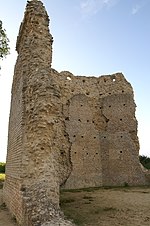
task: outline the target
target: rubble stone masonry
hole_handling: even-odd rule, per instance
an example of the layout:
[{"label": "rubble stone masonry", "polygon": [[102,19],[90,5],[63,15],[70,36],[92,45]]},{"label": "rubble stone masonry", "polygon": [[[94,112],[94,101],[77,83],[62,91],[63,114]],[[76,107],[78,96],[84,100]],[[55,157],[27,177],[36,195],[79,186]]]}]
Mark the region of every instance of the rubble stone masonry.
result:
[{"label": "rubble stone masonry", "polygon": [[9,125],[8,144],[6,171],[6,179],[4,187],[4,200],[11,213],[16,217],[18,223],[23,226],[56,226],[58,225],[65,226],[73,225],[71,222],[65,221],[59,207],[59,192],[60,188],[74,189],[79,188],[105,186],[144,185],[149,184],[149,174],[143,171],[139,163],[139,143],[137,135],[137,121],[135,117],[135,105],[134,101],[133,90],[130,84],[121,73],[111,75],[96,77],[75,76],[69,72],[65,71],[59,73],[55,70],[51,68],[52,56],[52,47],[53,39],[49,31],[49,19],[45,9],[41,1],[36,0],[28,1],[23,21],[20,28],[16,48],[18,56],[15,68],[12,89],[12,95]]}]

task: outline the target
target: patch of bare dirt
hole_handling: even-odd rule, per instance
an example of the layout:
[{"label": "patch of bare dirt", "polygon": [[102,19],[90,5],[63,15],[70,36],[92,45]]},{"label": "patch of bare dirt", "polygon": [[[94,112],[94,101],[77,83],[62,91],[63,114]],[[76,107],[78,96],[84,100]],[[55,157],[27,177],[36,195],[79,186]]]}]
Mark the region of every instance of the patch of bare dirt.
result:
[{"label": "patch of bare dirt", "polygon": [[15,221],[9,213],[4,203],[3,202],[2,193],[2,189],[0,189],[0,226],[17,226],[17,225]]},{"label": "patch of bare dirt", "polygon": [[[67,217],[73,219],[76,224],[82,226],[150,226],[150,187],[146,187],[144,188],[141,187],[137,188],[112,188],[106,189],[102,188],[96,189],[89,189],[79,190],[65,191],[61,192],[61,207]],[[7,209],[3,203],[2,196],[2,189],[0,189],[0,226],[17,226],[16,222],[12,218]]]},{"label": "patch of bare dirt", "polygon": [[73,218],[76,224],[82,226],[124,226],[150,226],[150,187],[144,188],[138,187],[140,188],[116,188],[106,189],[102,188],[98,189],[87,189],[87,191],[83,190],[73,191],[62,192],[61,197],[61,207],[65,213],[68,218]]}]

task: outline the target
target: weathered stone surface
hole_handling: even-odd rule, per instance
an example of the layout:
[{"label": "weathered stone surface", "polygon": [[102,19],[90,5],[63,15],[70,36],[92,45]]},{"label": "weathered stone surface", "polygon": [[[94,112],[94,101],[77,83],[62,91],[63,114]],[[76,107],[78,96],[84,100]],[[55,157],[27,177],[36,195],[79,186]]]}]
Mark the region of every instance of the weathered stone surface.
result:
[{"label": "weathered stone surface", "polygon": [[44,224],[41,225],[43,226],[71,226],[75,225],[70,222],[66,220],[60,218],[58,219],[53,220],[50,222],[48,222]]},{"label": "weathered stone surface", "polygon": [[39,0],[28,1],[23,23],[21,25],[17,42],[16,48],[18,52],[18,57],[15,68],[12,90],[11,110],[9,124],[7,163],[6,168],[6,179],[4,187],[4,199],[10,211],[16,218],[19,224],[25,226],[48,226],[59,225],[66,226],[73,225],[71,222],[65,221],[59,207],[59,188],[79,188],[101,186],[122,186],[126,184],[133,185],[145,185],[149,183],[149,173],[143,171],[139,163],[138,158],[139,144],[137,134],[137,122],[135,116],[135,105],[134,101],[133,90],[130,84],[121,73],[111,75],[96,77],[74,76],[72,73],[65,71],[59,73],[55,70],[51,68],[52,54],[52,45],[53,39],[49,31],[49,18],[43,5]]}]

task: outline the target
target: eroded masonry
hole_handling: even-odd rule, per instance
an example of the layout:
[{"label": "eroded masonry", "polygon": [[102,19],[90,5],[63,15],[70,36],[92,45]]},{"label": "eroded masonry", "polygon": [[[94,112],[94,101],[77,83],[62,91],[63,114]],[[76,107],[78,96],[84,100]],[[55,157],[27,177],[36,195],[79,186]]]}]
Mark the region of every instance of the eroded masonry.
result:
[{"label": "eroded masonry", "polygon": [[135,117],[135,106],[133,94],[133,90],[130,84],[121,73],[98,77],[93,77],[75,76],[69,72],[65,71],[59,73],[55,70],[51,68],[53,39],[49,31],[49,19],[45,9],[41,1],[34,0],[27,3],[24,19],[21,25],[16,46],[18,56],[15,68],[12,90],[11,110],[10,114],[8,144],[6,175],[6,179],[4,187],[4,199],[9,210],[16,218],[19,223],[24,226],[55,225],[71,225],[71,223],[64,221],[59,208],[59,191],[60,187],[70,189],[100,186],[145,185],[149,183],[148,176],[141,168],[138,157],[139,153],[139,143],[137,135],[137,121]]}]

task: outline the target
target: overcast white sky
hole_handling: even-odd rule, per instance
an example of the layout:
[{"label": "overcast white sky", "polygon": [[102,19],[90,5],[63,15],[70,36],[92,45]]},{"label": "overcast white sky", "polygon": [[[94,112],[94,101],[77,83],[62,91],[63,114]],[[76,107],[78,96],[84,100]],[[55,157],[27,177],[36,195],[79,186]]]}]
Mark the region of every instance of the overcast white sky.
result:
[{"label": "overcast white sky", "polygon": [[[135,94],[135,99],[137,107],[136,115],[139,123],[138,132],[140,143],[140,154],[150,156],[150,140],[149,136],[150,120],[150,109],[149,105],[150,95],[150,78],[149,74],[150,70],[150,46],[149,42],[150,38],[150,0],[78,0],[74,1],[68,0],[43,0],[51,20],[50,27],[51,32],[54,38],[53,53],[53,68],[59,71],[64,70],[68,70],[77,75],[92,75],[99,76],[102,74],[111,74],[117,72],[123,72],[128,81],[132,84]],[[1,2],[0,13],[0,18],[3,22],[10,40],[11,54],[2,63],[2,67],[0,79],[0,161],[5,161],[6,157],[7,143],[7,133],[10,104],[10,100],[11,86],[13,74],[13,70],[16,59],[15,46],[16,39],[26,4],[26,0],[12,0],[14,1],[6,0]]]}]

